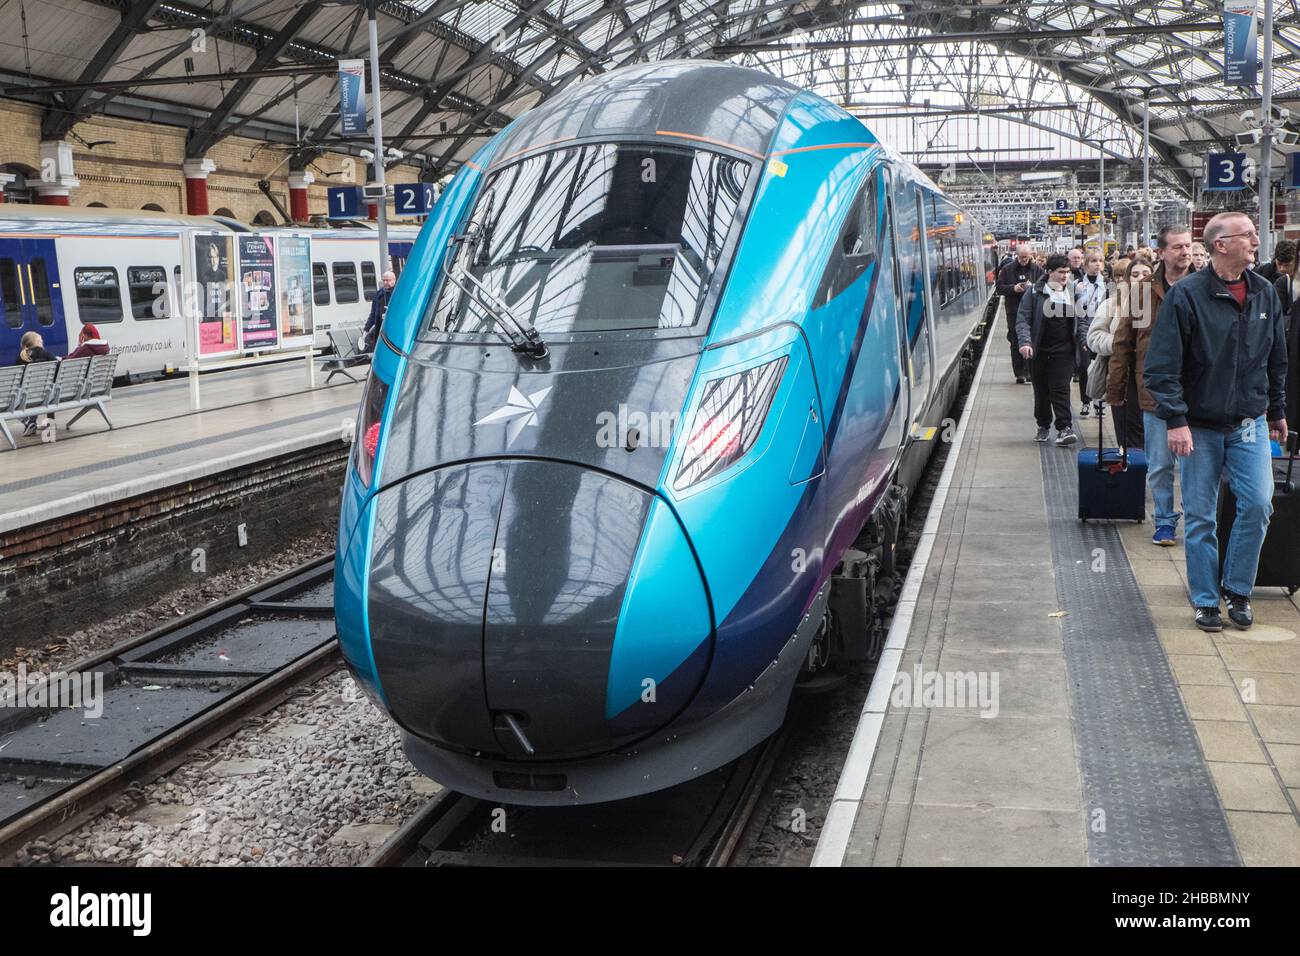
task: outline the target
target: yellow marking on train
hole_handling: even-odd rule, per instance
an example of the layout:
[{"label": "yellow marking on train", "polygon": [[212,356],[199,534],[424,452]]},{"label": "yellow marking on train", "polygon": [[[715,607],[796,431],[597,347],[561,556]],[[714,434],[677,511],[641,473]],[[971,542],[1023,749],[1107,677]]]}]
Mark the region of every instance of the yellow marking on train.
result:
[{"label": "yellow marking on train", "polygon": [[780,160],[773,158],[768,162],[768,171],[773,175],[779,177],[784,177],[788,170],[788,165]]},{"label": "yellow marking on train", "polygon": [[912,437],[917,440],[924,441],[929,441],[933,439],[938,427],[921,428],[919,425],[914,425],[912,429]]}]

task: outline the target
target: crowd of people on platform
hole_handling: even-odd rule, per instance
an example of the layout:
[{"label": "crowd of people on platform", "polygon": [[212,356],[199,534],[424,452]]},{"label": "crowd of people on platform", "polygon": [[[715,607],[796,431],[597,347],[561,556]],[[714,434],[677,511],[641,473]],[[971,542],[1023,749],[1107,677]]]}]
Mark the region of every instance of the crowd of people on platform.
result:
[{"label": "crowd of people on platform", "polygon": [[[1221,596],[1232,624],[1243,629],[1254,621],[1249,599],[1271,513],[1274,484],[1270,438],[1285,447],[1289,421],[1300,421],[1300,285],[1296,281],[1297,244],[1279,240],[1270,262],[1256,265],[1259,237],[1251,217],[1230,211],[1211,218],[1199,243],[1184,225],[1160,229],[1155,250],[1131,247],[1108,259],[1080,248],[1046,255],[1021,243],[999,268],[995,286],[1005,305],[1013,374],[1018,384],[1032,384],[1036,442],[1048,442],[1054,425],[1057,446],[1077,444],[1070,385],[1078,383],[1081,419],[1111,406],[1118,442],[1145,451],[1154,518],[1153,545],[1176,546],[1180,519],[1185,525],[1189,596],[1198,628],[1209,631],[1222,630]],[[1238,502],[1221,572],[1216,519],[1221,475]],[[1177,471],[1183,512],[1177,510],[1174,487]]]}]

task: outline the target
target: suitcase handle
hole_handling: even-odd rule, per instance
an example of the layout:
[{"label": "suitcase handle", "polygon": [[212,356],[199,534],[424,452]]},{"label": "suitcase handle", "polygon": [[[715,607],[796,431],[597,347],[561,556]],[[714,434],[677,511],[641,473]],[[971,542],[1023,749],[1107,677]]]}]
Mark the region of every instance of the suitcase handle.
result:
[{"label": "suitcase handle", "polygon": [[[1099,472],[1106,470],[1103,461],[1104,439],[1104,405],[1099,403],[1096,405],[1099,430],[1098,450],[1096,467]],[[1121,458],[1120,467],[1122,471],[1127,471],[1127,444],[1121,437],[1117,430],[1117,439],[1121,452]],[[1118,413],[1116,419],[1117,427],[1119,422]]]},{"label": "suitcase handle", "polygon": [[1288,435],[1287,441],[1289,452],[1286,475],[1284,486],[1288,495],[1294,488],[1292,481],[1292,473],[1297,454],[1297,450],[1300,450],[1300,433],[1292,433]]}]

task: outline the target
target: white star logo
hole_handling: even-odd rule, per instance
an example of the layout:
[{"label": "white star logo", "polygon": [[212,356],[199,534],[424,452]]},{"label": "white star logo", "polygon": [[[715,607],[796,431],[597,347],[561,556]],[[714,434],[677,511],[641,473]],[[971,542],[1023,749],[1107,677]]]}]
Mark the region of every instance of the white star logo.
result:
[{"label": "white star logo", "polygon": [[511,447],[525,427],[537,425],[537,410],[553,387],[549,386],[527,396],[520,392],[517,387],[512,385],[507,403],[474,423],[475,426],[504,421],[510,421],[507,430],[507,447]]}]

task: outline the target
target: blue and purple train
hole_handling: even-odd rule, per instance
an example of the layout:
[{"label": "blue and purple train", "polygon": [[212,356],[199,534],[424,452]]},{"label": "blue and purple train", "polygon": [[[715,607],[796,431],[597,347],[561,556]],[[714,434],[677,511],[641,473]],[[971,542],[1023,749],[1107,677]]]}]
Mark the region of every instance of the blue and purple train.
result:
[{"label": "blue and purple train", "polygon": [[457,791],[515,804],[577,804],[620,799],[684,782],[736,758],[779,728],[795,685],[832,681],[838,660],[870,659],[880,653],[879,595],[890,587],[907,498],[938,440],[990,293],[988,247],[978,224],[842,108],[767,74],[711,61],[630,66],[588,80],[530,111],[492,139],[459,171],[424,228],[394,294],[375,355],[342,499],[335,588],[338,637],[354,677],[400,727],[406,753],[420,770]]}]

